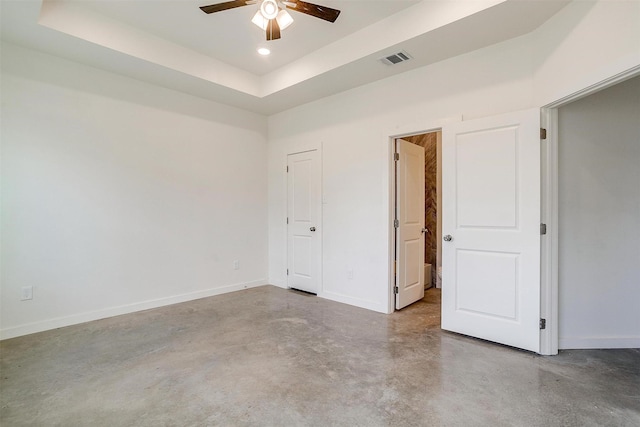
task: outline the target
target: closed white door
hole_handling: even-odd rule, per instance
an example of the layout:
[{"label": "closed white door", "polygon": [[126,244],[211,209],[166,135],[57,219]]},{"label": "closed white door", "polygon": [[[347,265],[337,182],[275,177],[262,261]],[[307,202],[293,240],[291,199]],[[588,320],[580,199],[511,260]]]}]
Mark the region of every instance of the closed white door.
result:
[{"label": "closed white door", "polygon": [[539,353],[540,295],[540,152],[539,109],[474,120],[444,126],[442,134],[443,196],[442,328],[448,330],[532,351]]},{"label": "closed white door", "polygon": [[316,150],[289,155],[287,162],[288,193],[287,208],[287,240],[288,244],[287,281],[289,287],[317,294],[319,289],[320,255],[320,239],[321,233],[319,221],[320,217],[320,170],[318,152]]},{"label": "closed white door", "polygon": [[396,141],[396,203],[396,252],[397,256],[396,281],[396,309],[400,309],[419,300],[424,297],[424,253],[425,249],[424,236],[425,206],[425,159],[424,148],[400,139]]}]

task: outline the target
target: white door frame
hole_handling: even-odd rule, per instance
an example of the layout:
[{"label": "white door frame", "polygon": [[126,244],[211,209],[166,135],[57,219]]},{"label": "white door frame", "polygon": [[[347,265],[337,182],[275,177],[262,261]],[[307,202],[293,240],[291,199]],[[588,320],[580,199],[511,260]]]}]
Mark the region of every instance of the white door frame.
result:
[{"label": "white door frame", "polygon": [[558,295],[559,289],[558,229],[559,219],[558,205],[559,201],[558,194],[558,109],[577,100],[634,77],[640,75],[640,66],[636,66],[541,107],[541,126],[547,129],[547,138],[542,145],[541,170],[541,221],[547,225],[547,236],[541,241],[541,317],[546,319],[546,329],[541,331],[541,339],[540,354],[547,355],[558,355],[559,338],[558,334],[559,326],[558,315],[559,299]]},{"label": "white door frame", "polygon": [[420,122],[402,126],[396,126],[394,129],[384,132],[384,144],[383,148],[387,162],[387,176],[389,177],[388,186],[385,193],[388,209],[387,213],[388,235],[388,270],[389,274],[388,281],[387,314],[393,313],[395,308],[394,278],[395,279],[393,250],[395,246],[395,230],[393,222],[394,218],[395,200],[395,183],[394,165],[395,167],[394,156],[395,150],[394,143],[396,139],[411,136],[441,131],[443,126],[450,123],[462,121],[462,115],[425,122]]},{"label": "white door frame", "polygon": [[[317,272],[318,272],[318,287],[316,296],[320,297],[324,297],[323,279],[323,238],[324,232],[322,212],[323,214],[323,170],[322,143],[311,142],[311,143],[298,142],[289,145],[286,149],[283,158],[283,171],[288,165],[288,155],[298,154],[311,151],[317,151],[318,155],[319,169],[319,200],[317,212],[318,236],[319,240],[318,247]],[[285,217],[282,221],[286,222],[286,218],[288,214],[288,174],[284,173],[284,183],[284,207]],[[284,252],[285,260],[284,265],[285,271],[288,267],[289,254],[288,235],[288,227],[284,226],[284,233],[285,248]],[[285,272],[284,288],[290,289],[288,285],[288,277]]]}]

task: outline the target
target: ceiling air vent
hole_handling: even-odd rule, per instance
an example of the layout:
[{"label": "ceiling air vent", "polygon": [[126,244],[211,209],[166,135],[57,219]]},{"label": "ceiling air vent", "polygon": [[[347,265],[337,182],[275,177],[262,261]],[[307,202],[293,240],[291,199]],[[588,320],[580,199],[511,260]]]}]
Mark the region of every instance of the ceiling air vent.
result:
[{"label": "ceiling air vent", "polygon": [[381,57],[380,61],[387,65],[395,65],[409,60],[413,58],[405,51],[401,51],[382,58]]}]

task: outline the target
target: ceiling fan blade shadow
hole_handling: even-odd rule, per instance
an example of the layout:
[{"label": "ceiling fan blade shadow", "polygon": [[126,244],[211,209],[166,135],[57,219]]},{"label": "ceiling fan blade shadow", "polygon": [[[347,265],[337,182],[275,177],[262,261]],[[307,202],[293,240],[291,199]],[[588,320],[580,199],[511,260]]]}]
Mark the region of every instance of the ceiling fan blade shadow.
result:
[{"label": "ceiling fan blade shadow", "polygon": [[281,38],[281,33],[279,25],[276,19],[271,19],[268,23],[266,31],[266,39],[267,41],[279,39]]},{"label": "ceiling fan blade shadow", "polygon": [[245,0],[235,0],[206,6],[201,6],[200,9],[204,12],[208,14],[222,11],[234,8],[245,6],[252,3]]},{"label": "ceiling fan blade shadow", "polygon": [[284,3],[287,9],[288,9],[306,14],[334,23],[340,14],[340,10],[334,9],[327,7],[310,3],[300,0],[293,1],[285,1]]}]

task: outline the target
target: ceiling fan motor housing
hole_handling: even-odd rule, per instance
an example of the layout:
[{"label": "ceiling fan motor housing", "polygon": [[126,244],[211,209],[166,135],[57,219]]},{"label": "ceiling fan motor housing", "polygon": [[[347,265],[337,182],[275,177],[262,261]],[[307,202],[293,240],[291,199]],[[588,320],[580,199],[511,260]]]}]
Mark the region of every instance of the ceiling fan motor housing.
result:
[{"label": "ceiling fan motor housing", "polygon": [[260,12],[265,18],[270,20],[276,18],[277,14],[278,14],[279,8],[275,0],[264,0],[260,6]]}]

